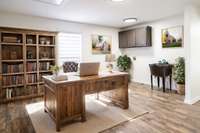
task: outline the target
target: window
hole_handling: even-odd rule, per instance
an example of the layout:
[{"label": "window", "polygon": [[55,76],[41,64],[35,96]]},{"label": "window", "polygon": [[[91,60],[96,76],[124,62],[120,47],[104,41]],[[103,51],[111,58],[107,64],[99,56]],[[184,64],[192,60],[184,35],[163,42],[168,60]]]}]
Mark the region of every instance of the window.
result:
[{"label": "window", "polygon": [[59,33],[58,36],[58,64],[61,65],[66,61],[71,61],[80,62],[81,58],[81,50],[82,38],[81,34],[69,33]]}]

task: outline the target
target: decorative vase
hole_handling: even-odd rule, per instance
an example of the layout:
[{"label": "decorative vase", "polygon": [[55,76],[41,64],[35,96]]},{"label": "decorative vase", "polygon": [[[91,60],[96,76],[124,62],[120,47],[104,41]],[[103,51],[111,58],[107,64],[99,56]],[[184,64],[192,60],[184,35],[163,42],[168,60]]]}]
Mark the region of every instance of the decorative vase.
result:
[{"label": "decorative vase", "polygon": [[59,72],[55,71],[57,72],[54,71],[53,73],[53,77],[57,77]]},{"label": "decorative vase", "polygon": [[185,94],[185,85],[183,84],[177,84],[177,90],[178,94],[183,95]]}]

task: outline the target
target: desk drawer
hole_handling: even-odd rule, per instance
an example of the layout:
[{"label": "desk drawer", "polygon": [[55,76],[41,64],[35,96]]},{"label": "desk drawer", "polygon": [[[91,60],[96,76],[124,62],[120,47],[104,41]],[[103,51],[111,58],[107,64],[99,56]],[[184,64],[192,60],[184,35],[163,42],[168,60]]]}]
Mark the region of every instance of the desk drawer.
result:
[{"label": "desk drawer", "polygon": [[99,92],[104,91],[110,90],[117,89],[125,84],[125,76],[118,76],[116,77],[112,77],[106,78],[90,81],[88,81],[84,82],[82,88],[83,86],[86,94],[91,94]]},{"label": "desk drawer", "polygon": [[117,89],[122,86],[124,85],[125,81],[124,76],[120,76],[122,77],[112,77],[104,79],[101,81],[97,81],[101,83],[98,84],[102,84],[103,81],[103,86],[99,87],[99,91],[105,91],[110,90]]},{"label": "desk drawer", "polygon": [[97,93],[98,92],[98,88],[96,84],[96,81],[86,81],[88,82],[84,82],[82,87],[84,88],[86,94],[90,94]]}]

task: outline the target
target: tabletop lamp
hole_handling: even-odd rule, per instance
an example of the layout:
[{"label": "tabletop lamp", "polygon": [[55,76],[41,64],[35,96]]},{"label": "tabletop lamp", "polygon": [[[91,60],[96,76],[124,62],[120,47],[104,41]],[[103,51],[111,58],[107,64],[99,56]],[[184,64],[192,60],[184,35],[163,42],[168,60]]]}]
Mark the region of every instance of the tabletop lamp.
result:
[{"label": "tabletop lamp", "polygon": [[113,64],[112,64],[115,60],[115,55],[113,54],[107,54],[105,57],[105,62],[109,63],[107,64],[107,68],[109,72],[112,72],[113,68]]}]

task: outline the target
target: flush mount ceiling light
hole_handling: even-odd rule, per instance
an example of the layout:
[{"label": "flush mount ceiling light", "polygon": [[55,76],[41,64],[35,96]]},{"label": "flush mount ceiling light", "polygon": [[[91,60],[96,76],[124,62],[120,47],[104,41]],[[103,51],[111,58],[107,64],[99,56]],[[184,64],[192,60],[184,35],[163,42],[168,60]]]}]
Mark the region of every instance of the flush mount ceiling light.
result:
[{"label": "flush mount ceiling light", "polygon": [[137,18],[125,18],[123,21],[123,22],[128,23],[132,23],[137,22]]},{"label": "flush mount ceiling light", "polygon": [[36,1],[48,4],[57,5],[63,4],[61,3],[65,0],[34,0]]},{"label": "flush mount ceiling light", "polygon": [[123,0],[110,0],[113,2],[121,2],[125,0]]}]

